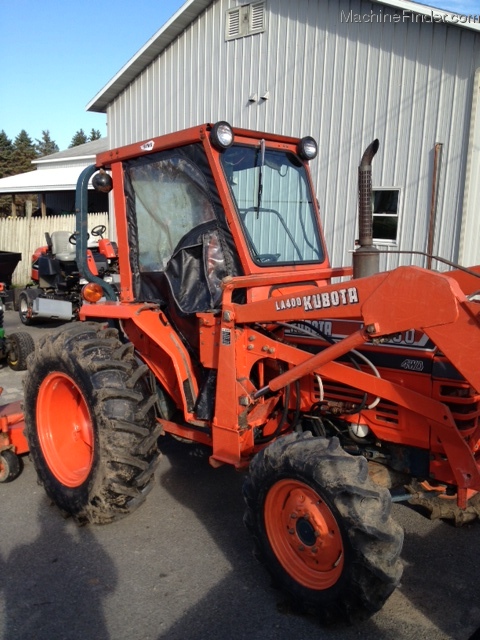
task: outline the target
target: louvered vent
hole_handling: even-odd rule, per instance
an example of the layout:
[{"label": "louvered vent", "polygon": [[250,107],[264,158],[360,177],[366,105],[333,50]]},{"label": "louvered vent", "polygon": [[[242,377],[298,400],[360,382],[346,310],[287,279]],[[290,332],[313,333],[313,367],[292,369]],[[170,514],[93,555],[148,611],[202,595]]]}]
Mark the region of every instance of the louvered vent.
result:
[{"label": "louvered vent", "polygon": [[265,29],[264,19],[265,15],[265,9],[264,2],[259,2],[250,5],[250,21],[249,25],[250,29],[250,33],[259,33],[264,31]]},{"label": "louvered vent", "polygon": [[226,18],[226,40],[237,38],[242,36],[241,29],[241,8],[237,8],[232,10],[227,11]]},{"label": "louvered vent", "polygon": [[265,31],[265,2],[257,2],[249,5],[245,5],[226,11],[226,21],[225,36],[226,40],[231,40],[237,38],[255,34]]}]

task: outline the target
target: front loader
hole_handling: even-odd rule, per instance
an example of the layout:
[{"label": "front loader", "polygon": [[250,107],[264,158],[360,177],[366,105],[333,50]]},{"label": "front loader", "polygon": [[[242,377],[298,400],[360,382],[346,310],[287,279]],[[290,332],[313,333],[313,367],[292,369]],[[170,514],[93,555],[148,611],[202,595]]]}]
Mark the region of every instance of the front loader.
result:
[{"label": "front loader", "polygon": [[[158,436],[167,434],[209,447],[212,467],[228,464],[244,471],[245,523],[252,535],[257,552],[281,589],[298,605],[327,621],[364,619],[379,610],[400,581],[403,532],[391,517],[391,500],[415,502],[432,515],[462,523],[478,516],[480,483],[480,394],[479,267],[438,272],[410,266],[379,274],[376,253],[368,233],[370,163],[379,143],[368,149],[361,164],[361,245],[353,268],[330,266],[308,166],[318,151],[313,137],[299,139],[238,129],[219,121],[103,153],[80,176],[77,188],[77,264],[87,283],[79,317],[84,321],[42,340],[30,362],[25,389],[26,428],[31,454],[41,482],[55,503],[79,522],[107,523],[126,515],[142,503],[152,486],[159,457]],[[103,188],[112,188],[117,232],[120,285],[115,290],[90,271],[87,261],[87,183]]]}]

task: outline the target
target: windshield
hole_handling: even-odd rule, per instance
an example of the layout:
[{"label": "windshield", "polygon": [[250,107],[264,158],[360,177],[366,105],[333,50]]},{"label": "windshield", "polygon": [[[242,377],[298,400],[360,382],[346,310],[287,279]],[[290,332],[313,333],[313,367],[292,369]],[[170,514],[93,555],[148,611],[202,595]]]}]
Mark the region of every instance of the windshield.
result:
[{"label": "windshield", "polygon": [[258,147],[234,145],[221,154],[221,162],[237,207],[238,214],[254,261],[261,265],[272,263],[296,263],[323,262],[324,257],[314,209],[312,202],[312,195],[303,164],[294,154],[282,151],[266,149],[263,140]]}]

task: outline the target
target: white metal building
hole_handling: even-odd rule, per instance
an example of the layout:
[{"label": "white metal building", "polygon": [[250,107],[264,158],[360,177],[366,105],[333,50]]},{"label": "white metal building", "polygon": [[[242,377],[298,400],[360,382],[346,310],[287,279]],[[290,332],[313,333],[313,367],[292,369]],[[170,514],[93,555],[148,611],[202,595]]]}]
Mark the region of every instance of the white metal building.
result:
[{"label": "white metal building", "polygon": [[[381,148],[373,162],[375,233],[378,245],[392,249],[426,251],[429,246],[429,229],[433,229],[430,246],[433,253],[466,265],[480,262],[480,249],[477,245],[480,228],[480,100],[480,17],[457,16],[404,0],[295,0],[264,0],[243,4],[234,0],[190,0],[170,19],[89,103],[88,110],[107,113],[110,148],[206,122],[228,120],[232,125],[299,136],[312,135],[319,141],[319,156],[312,166],[331,258],[334,265],[349,263],[357,231],[357,168],[364,149],[377,136]],[[412,260],[394,255],[383,259],[383,268]],[[425,265],[425,258],[416,258],[415,263]]]},{"label": "white metal building", "polygon": [[[95,155],[108,149],[108,144],[106,138],[102,138],[34,160],[31,164],[36,165],[34,170],[18,174],[0,179],[0,195],[38,194],[38,207],[43,217],[48,212],[56,215],[64,213],[75,213],[75,192],[77,180],[82,170],[87,166],[95,162]],[[108,199],[105,195],[94,190],[90,183],[89,188],[89,209],[91,213],[106,212],[108,208]]]}]

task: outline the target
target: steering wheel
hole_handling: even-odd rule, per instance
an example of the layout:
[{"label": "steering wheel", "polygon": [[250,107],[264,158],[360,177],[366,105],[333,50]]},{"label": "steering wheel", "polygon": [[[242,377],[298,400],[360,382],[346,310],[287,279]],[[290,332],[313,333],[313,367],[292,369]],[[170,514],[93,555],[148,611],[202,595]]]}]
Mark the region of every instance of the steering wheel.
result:
[{"label": "steering wheel", "polygon": [[[76,245],[76,239],[77,235],[78,234],[74,233],[69,237],[69,243],[73,244],[71,245]],[[87,233],[87,240],[89,239],[90,235],[90,234]],[[92,232],[93,234],[93,231]]]},{"label": "steering wheel", "polygon": [[106,226],[104,225],[96,225],[91,231],[92,236],[100,236],[103,240],[103,235],[106,231]]}]

